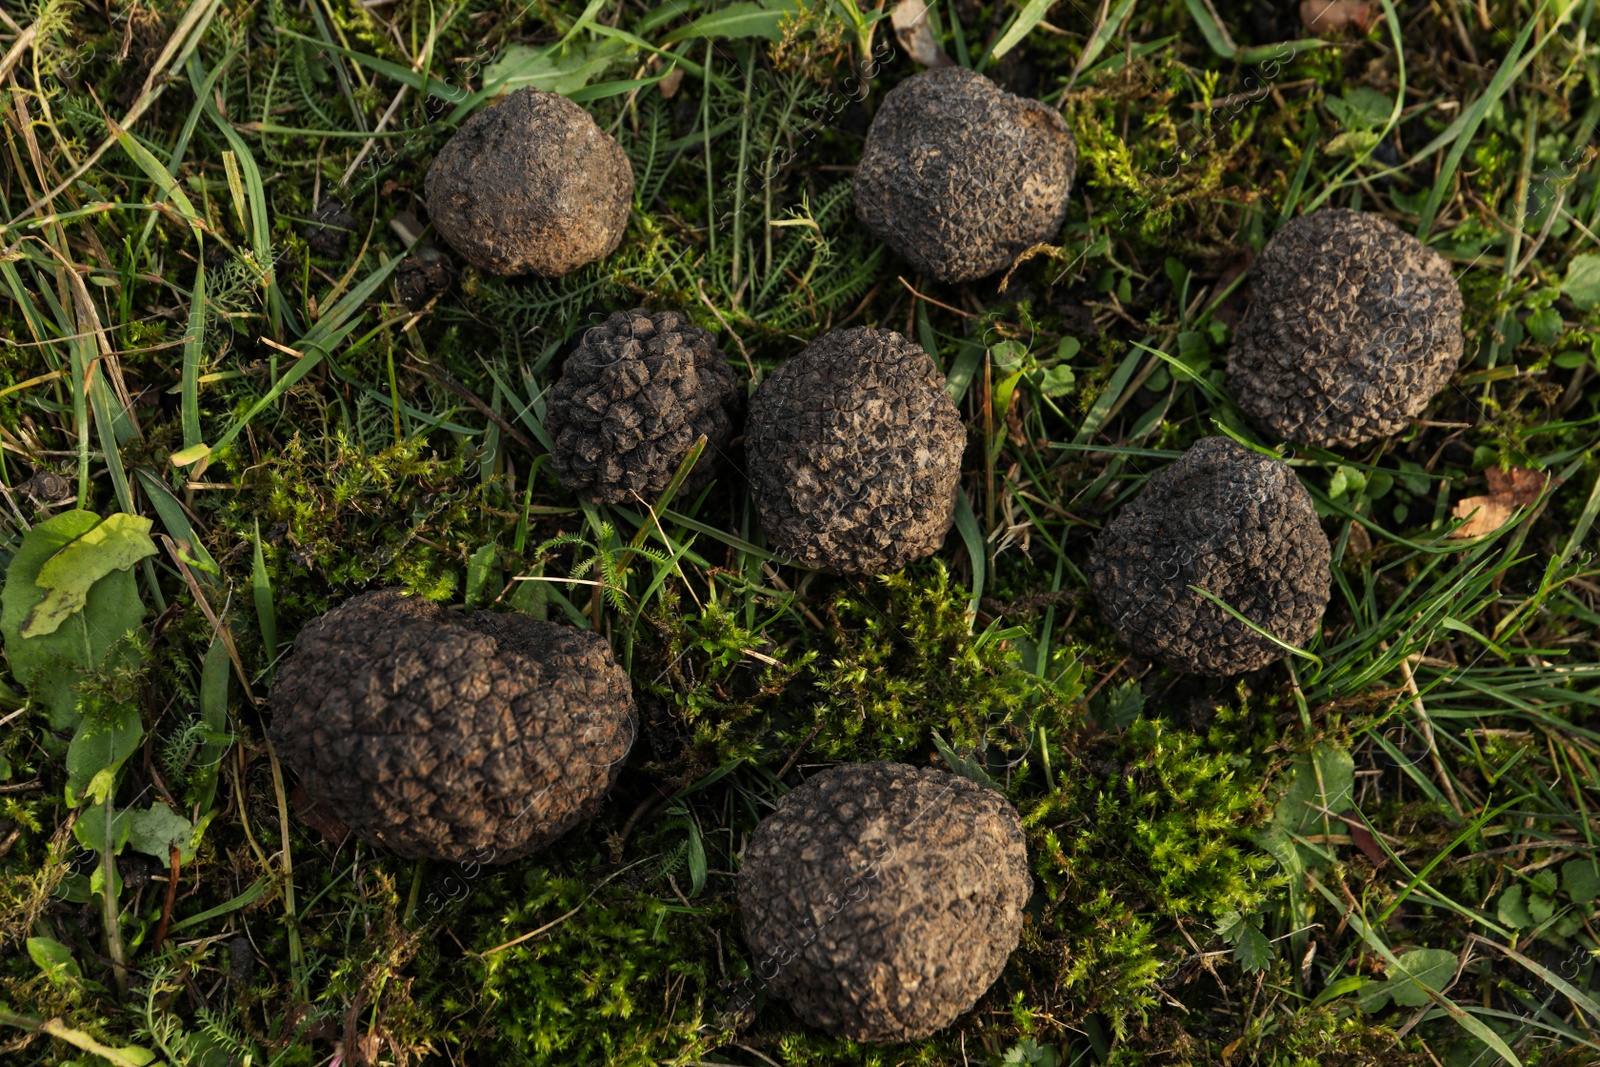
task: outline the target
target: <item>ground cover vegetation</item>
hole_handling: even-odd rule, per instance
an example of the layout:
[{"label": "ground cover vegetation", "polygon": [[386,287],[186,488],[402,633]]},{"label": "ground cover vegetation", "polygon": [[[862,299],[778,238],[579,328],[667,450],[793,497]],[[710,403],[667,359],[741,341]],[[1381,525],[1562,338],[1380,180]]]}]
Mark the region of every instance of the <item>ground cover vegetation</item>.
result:
[{"label": "ground cover vegetation", "polygon": [[[9,1064],[1034,1064],[1582,1064],[1600,1055],[1599,778],[1600,187],[1593,164],[1600,91],[1595,0],[1333,3],[1320,21],[1289,3],[1171,0],[935,2],[920,32],[854,0],[771,2],[5,0],[0,5],[0,560],[7,572],[0,623],[0,1058]],[[600,813],[548,848],[503,866],[405,860],[357,841],[308,802],[268,741],[264,693],[300,626],[359,591],[396,586],[457,611],[516,610],[602,633],[635,683],[640,735]],[[940,554],[883,578],[834,578],[785,565],[764,548],[734,439],[715,483],[599,506],[564,491],[551,472],[543,402],[565,355],[613,310],[674,309],[717,336],[744,393],[826,328],[893,327],[922,345],[944,371],[967,431],[956,525]],[[744,843],[780,795],[829,764],[873,758],[937,766],[992,784],[1018,807],[1035,884],[1020,945],[990,992],[949,1030],[905,1046],[867,1047],[820,1037],[763,990],[739,926],[735,879]],[[1445,391],[1400,433],[1348,450],[1285,447],[1244,420],[1226,390],[1225,354],[1249,295],[1247,266],[1285,220],[1325,205],[1381,213],[1446,257],[1464,294],[1465,355]],[[1332,546],[1333,597],[1318,634],[1278,664],[1224,681],[1177,674],[1131,655],[1099,617],[1083,571],[1096,534],[1162,466],[1215,433],[1282,455],[1308,489]],[[920,277],[855,222],[850,179],[872,111],[888,89],[940,54],[1059,109],[1078,140],[1077,180],[1064,230],[1003,275],[955,286]],[[633,211],[616,254],[555,281],[495,279],[464,265],[427,227],[422,178],[452,129],[500,89],[528,85],[567,94],[619,140],[635,168]]]}]

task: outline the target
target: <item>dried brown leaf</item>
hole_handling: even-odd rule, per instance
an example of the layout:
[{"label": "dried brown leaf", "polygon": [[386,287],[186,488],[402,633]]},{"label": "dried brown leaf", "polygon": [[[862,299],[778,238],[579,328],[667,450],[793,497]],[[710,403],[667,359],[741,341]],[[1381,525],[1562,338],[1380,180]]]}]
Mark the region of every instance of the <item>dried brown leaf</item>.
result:
[{"label": "dried brown leaf", "polygon": [[915,63],[925,67],[936,68],[954,66],[953,62],[942,50],[934,38],[928,22],[928,14],[925,0],[900,0],[891,13],[891,22],[897,39]]},{"label": "dried brown leaf", "polygon": [[1366,0],[1302,0],[1300,7],[1301,20],[1307,30],[1317,34],[1327,34],[1339,32],[1348,28],[1364,34],[1376,24],[1380,13],[1380,5]]},{"label": "dried brown leaf", "polygon": [[1510,521],[1516,509],[1535,503],[1547,484],[1550,475],[1518,467],[1502,470],[1497,467],[1485,471],[1489,494],[1463,498],[1452,508],[1452,517],[1467,520],[1450,534],[1456,538],[1471,538],[1493,533]]}]

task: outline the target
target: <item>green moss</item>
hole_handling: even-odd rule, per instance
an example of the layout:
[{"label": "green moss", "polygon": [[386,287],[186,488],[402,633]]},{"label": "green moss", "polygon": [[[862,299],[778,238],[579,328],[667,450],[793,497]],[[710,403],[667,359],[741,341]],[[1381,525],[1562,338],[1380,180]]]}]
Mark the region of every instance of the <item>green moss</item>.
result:
[{"label": "green moss", "polygon": [[473,1058],[488,1063],[498,1054],[519,1065],[604,1064],[637,1067],[696,1059],[721,1041],[711,997],[720,949],[708,921],[719,909],[673,905],[620,883],[595,888],[587,879],[561,875],[545,867],[530,867],[519,888],[523,902],[507,912],[499,928],[490,927],[476,948],[482,952],[537,928],[546,932],[484,958],[481,997],[488,1013]]},{"label": "green moss", "polygon": [[1105,761],[1116,769],[1099,772],[1088,762],[1061,772],[1052,793],[1020,805],[1045,900],[1029,956],[1047,968],[1059,968],[1063,982],[1085,1009],[1106,1012],[1119,1033],[1156,1002],[1154,984],[1168,972],[1174,949],[1170,922],[1206,923],[1231,911],[1248,914],[1259,908],[1278,883],[1272,859],[1253,844],[1246,831],[1259,816],[1260,788],[1236,778],[1230,757],[1159,721],[1139,720],[1111,746]]},{"label": "green moss", "polygon": [[[830,644],[818,661],[815,679],[816,700],[811,721],[802,725],[801,736],[814,729],[813,751],[827,759],[901,758],[926,747],[936,730],[957,748],[1006,751],[1025,748],[1039,722],[1060,722],[1076,692],[1064,679],[1051,680],[1024,670],[1018,648],[1004,635],[991,631],[972,633],[965,591],[953,588],[942,562],[922,570],[880,577],[871,585],[836,596],[829,605]],[[1071,653],[1062,653],[1055,666],[1059,672],[1068,668]]]}]

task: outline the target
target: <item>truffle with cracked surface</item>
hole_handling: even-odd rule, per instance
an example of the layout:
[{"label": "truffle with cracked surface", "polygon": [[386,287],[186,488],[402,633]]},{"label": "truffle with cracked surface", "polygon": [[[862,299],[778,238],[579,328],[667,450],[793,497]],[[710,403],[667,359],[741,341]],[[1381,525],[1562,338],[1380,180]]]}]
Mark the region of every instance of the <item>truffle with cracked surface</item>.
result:
[{"label": "truffle with cracked surface", "polygon": [[927,70],[906,79],[887,94],[870,127],[854,181],[856,212],[865,226],[917,269],[945,282],[963,282],[987,276],[1011,265],[1028,247],[1054,239],[1065,217],[1076,163],[1076,144],[1069,128],[1054,107],[1006,92],[983,75],[962,67]]},{"label": "truffle with cracked surface", "polygon": [[956,487],[966,435],[942,376],[922,348],[893,330],[853,328],[830,332],[785,363],[765,381],[750,402],[746,447],[751,493],[764,530],[776,551],[805,566],[846,575],[883,574],[937,551],[953,519]]},{"label": "truffle with cracked surface", "polygon": [[637,727],[631,686],[603,638],[524,615],[485,612],[459,616],[423,599],[380,590],[357,596],[305,626],[277,674],[270,693],[273,716],[268,733],[280,757],[297,772],[305,791],[364,839],[406,857],[505,863],[550,842],[596,812],[630,748]]},{"label": "truffle with cracked surface", "polygon": [[603,324],[590,330],[568,358],[548,400],[545,426],[553,441],[552,466],[564,484],[592,502],[651,501],[666,489],[695,442],[704,434],[708,443],[681,490],[692,492],[708,484],[715,472],[718,457],[729,441],[739,402],[735,375],[709,333],[676,312],[636,309],[612,314]]},{"label": "truffle with cracked surface", "polygon": [[1273,237],[1253,266],[1253,301],[1238,329],[1228,360],[1229,385],[1241,409],[1255,424],[1295,443],[1325,447],[1351,447],[1401,431],[1446,386],[1463,353],[1461,292],[1445,258],[1380,216],[1338,209],[1323,209],[1289,221]]},{"label": "truffle with cracked surface", "polygon": [[551,279],[609,256],[622,240],[632,202],[633,178],[630,160],[614,138],[602,131],[587,112],[563,96],[529,88],[520,90],[466,120],[431,164],[424,184],[429,214],[440,235],[468,262],[482,270],[501,275],[534,274]]},{"label": "truffle with cracked surface", "polygon": [[1018,813],[1001,794],[955,774],[892,763],[864,763],[832,767],[791,791],[756,829],[745,850],[738,893],[746,940],[755,954],[755,973],[807,1023],[837,1036],[876,1044],[921,1039],[947,1026],[972,1007],[999,976],[1018,941],[1032,884]]},{"label": "truffle with cracked surface", "polygon": [[1331,551],[1306,489],[1287,465],[1221,436],[1198,440],[1184,455],[1149,478],[1143,490],[1103,530],[1088,561],[1087,575],[1105,621],[1135,652],[1179,670],[1219,678],[1258,669],[1285,656],[1285,651],[1191,588],[1195,586],[1217,596],[1257,626],[1289,645],[1302,646],[1313,636],[1329,600]]}]

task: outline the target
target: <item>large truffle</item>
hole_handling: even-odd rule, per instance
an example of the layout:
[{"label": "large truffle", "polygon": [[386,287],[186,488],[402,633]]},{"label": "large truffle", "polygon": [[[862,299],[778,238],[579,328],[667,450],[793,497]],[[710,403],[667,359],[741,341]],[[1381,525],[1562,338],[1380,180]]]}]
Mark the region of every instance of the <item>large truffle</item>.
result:
[{"label": "large truffle", "polygon": [[594,814],[631,746],[636,726],[630,684],[601,637],[522,615],[481,612],[460,616],[419,598],[383,591],[358,596],[304,627],[270,690],[273,718],[268,733],[280,757],[294,769],[312,800],[324,804],[360,836],[406,857],[499,863],[523,856]]},{"label": "large truffle", "polygon": [[1440,255],[1380,216],[1325,208],[1290,221],[1275,234],[1253,266],[1253,302],[1238,329],[1228,360],[1229,385],[1242,411],[1256,424],[1288,440],[1323,447],[1352,447],[1402,430],[1447,384],[1463,353],[1462,296],[1448,264]]},{"label": "large truffle", "polygon": [[630,161],[618,142],[599,128],[587,112],[563,96],[531,89],[522,89],[467,119],[438,154],[426,175],[425,190],[429,213],[438,231],[457,252],[479,269],[502,275],[531,273],[551,279],[608,256],[622,240],[632,201],[633,177]]},{"label": "large truffle", "polygon": [[1073,134],[1056,110],[1036,100],[1014,96],[971,69],[952,67],[924,71],[903,81],[886,96],[869,129],[854,185],[857,215],[870,231],[918,269],[948,283],[974,280],[1007,267],[1027,248],[1054,238],[1065,216],[1077,158]]},{"label": "large truffle", "polygon": [[878,1043],[912,1041],[941,1030],[969,1009],[998,977],[1018,940],[1032,885],[1017,811],[997,792],[948,773],[891,763],[840,765],[814,777],[785,796],[751,836],[745,851],[738,892],[746,940],[754,953],[754,974],[808,1023],[839,1037]]},{"label": "large truffle", "polygon": [[1197,587],[1215,595],[1257,626],[1289,645],[1303,646],[1315,632],[1329,598],[1331,554],[1308,493],[1287,465],[1223,437],[1203,438],[1172,464],[1150,476],[1142,492],[1102,531],[1088,562],[1087,575],[1108,625],[1139,655],[1159,660],[1176,670],[1221,677],[1257,669],[1283,657],[1285,651],[1191,588]]},{"label": "large truffle", "polygon": [[708,444],[682,488],[691,492],[711,481],[718,456],[729,441],[738,400],[735,375],[709,334],[678,313],[637,310],[613,313],[603,324],[590,330],[566,361],[561,376],[549,395],[545,425],[553,441],[552,464],[562,483],[593,502],[651,501],[666,488],[695,441],[704,434]]},{"label": "large truffle", "polygon": [[761,522],[774,549],[804,566],[849,575],[885,573],[937,551],[952,520],[965,431],[940,373],[922,348],[894,331],[854,328],[828,333],[781,366],[761,386],[750,403],[746,442],[751,493]]}]

